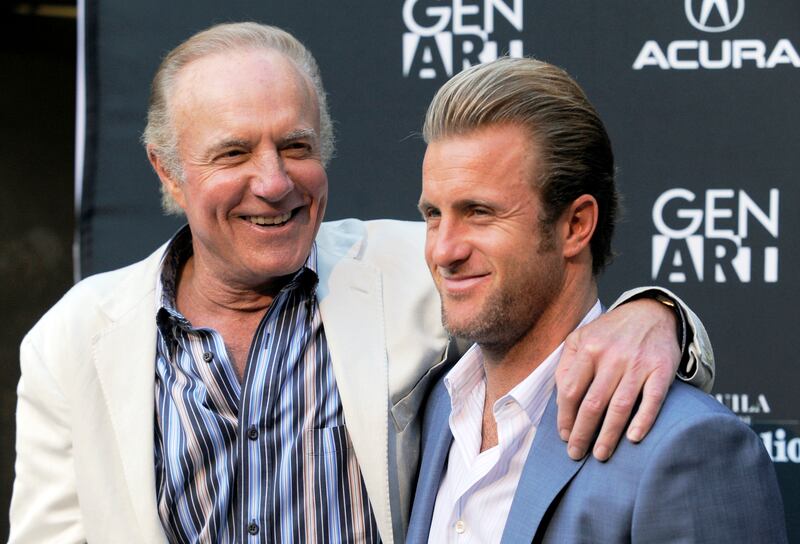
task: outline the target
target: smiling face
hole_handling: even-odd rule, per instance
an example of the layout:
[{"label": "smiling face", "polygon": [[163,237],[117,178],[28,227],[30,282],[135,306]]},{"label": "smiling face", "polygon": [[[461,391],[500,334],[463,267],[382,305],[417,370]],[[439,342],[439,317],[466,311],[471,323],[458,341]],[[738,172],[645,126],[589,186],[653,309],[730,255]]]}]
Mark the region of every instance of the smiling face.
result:
[{"label": "smiling face", "polygon": [[258,289],[298,270],[306,260],[323,216],[327,199],[327,177],[321,161],[319,111],[316,96],[310,83],[288,58],[274,51],[245,49],[231,53],[210,55],[193,61],[181,70],[169,100],[183,171],[183,180],[178,180],[166,173],[151,152],[151,159],[165,186],[186,214],[193,235],[194,267],[201,267],[216,279],[238,288]]},{"label": "smiling face", "polygon": [[462,135],[445,137],[431,142],[427,149],[423,165],[423,188],[419,207],[427,224],[426,260],[442,299],[443,323],[449,332],[487,347],[505,348],[512,345],[531,330],[562,288],[564,277],[564,264],[560,254],[560,241],[547,229],[543,229],[540,219],[543,215],[539,196],[531,185],[541,167],[538,150],[525,130],[515,125],[491,125]]}]

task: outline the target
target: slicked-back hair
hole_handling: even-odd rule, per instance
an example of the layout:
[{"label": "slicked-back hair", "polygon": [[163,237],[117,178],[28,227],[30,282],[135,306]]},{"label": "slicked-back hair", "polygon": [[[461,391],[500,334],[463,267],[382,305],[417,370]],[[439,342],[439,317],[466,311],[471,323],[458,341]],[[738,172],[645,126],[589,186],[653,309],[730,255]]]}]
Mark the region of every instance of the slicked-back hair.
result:
[{"label": "slicked-back hair", "polygon": [[542,61],[504,57],[495,61],[475,66],[460,73],[444,84],[436,94],[427,111],[423,131],[424,140],[429,143],[452,136],[460,136],[491,125],[514,125],[522,127],[530,136],[531,142],[540,153],[541,170],[536,179],[530,180],[534,189],[538,189],[545,216],[540,219],[544,228],[551,229],[555,222],[574,200],[584,194],[592,195],[599,204],[599,215],[596,229],[590,242],[594,275],[599,274],[612,257],[611,244],[619,200],[614,181],[615,173],[613,154],[608,134],[598,114],[576,82],[562,69]]},{"label": "slicked-back hair", "polygon": [[[183,171],[178,149],[177,133],[173,125],[170,100],[181,69],[195,60],[215,54],[234,52],[238,50],[261,50],[278,52],[290,59],[304,75],[308,77],[316,93],[320,117],[320,151],[323,165],[327,165],[334,152],[334,136],[325,93],[317,63],[306,47],[290,34],[276,27],[252,22],[219,24],[197,33],[168,53],[161,63],[152,81],[147,118],[147,124],[141,139],[145,146],[152,146],[167,172],[179,180],[183,180]],[[166,213],[182,214],[182,210],[162,186],[162,205]]]}]

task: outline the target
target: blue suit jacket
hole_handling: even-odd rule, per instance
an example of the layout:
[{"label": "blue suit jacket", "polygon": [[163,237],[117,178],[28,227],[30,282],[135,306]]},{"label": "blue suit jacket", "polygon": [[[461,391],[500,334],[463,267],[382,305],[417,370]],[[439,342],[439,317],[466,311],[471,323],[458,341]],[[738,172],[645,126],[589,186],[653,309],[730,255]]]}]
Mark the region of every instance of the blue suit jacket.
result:
[{"label": "blue suit jacket", "polygon": [[[787,542],[783,506],[772,463],[757,435],[713,398],[686,384],[674,383],[654,427],[639,445],[623,440],[609,462],[602,463],[590,456],[578,462],[570,459],[556,429],[555,391],[547,406],[522,473],[502,538],[502,543],[551,542],[555,543],[680,542],[717,542],[778,543]],[[409,544],[427,542],[434,504],[453,438],[449,428],[450,400],[441,380],[430,395],[423,426],[423,454],[407,540]]]}]

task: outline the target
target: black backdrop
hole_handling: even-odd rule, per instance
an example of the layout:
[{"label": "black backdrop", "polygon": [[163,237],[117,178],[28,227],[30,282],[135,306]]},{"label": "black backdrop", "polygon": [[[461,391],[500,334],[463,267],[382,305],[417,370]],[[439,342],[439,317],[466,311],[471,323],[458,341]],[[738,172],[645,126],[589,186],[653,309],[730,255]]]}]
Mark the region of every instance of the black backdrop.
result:
[{"label": "black backdrop", "polygon": [[565,67],[582,85],[605,120],[614,143],[626,213],[616,239],[617,260],[600,282],[606,302],[625,287],[659,282],[686,298],[702,317],[712,337],[719,371],[714,393],[759,432],[779,471],[792,541],[800,541],[800,405],[796,391],[800,375],[792,342],[798,266],[798,217],[789,211],[799,202],[797,185],[800,109],[800,4],[794,0],[628,0],[399,0],[391,2],[296,0],[289,2],[254,1],[136,2],[87,0],[83,7],[86,107],[79,107],[79,142],[85,149],[76,185],[78,193],[77,275],[84,276],[123,265],[148,254],[180,225],[160,213],[158,183],[137,140],[144,126],[149,81],[164,53],[195,32],[214,23],[251,19],[283,27],[299,37],[317,56],[329,96],[338,139],[337,155],[329,169],[331,196],[326,217],[415,218],[423,144],[418,136],[426,104],[440,84],[466,64],[505,53],[532,55]]}]

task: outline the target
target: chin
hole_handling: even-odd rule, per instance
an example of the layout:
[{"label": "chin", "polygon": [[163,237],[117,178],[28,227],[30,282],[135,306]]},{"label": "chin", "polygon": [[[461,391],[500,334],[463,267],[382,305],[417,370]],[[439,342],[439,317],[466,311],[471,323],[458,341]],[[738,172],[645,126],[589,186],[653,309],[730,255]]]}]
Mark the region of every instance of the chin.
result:
[{"label": "chin", "polygon": [[442,322],[444,327],[450,334],[454,336],[466,338],[471,336],[477,325],[481,321],[475,315],[465,314],[462,312],[454,312],[443,309]]},{"label": "chin", "polygon": [[252,261],[259,270],[268,271],[273,271],[278,275],[284,275],[298,270],[305,262],[310,252],[310,246],[304,252],[297,249],[302,246],[298,243],[281,247],[275,247],[267,248],[257,253],[252,255]]}]

